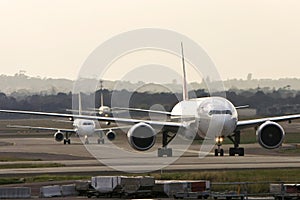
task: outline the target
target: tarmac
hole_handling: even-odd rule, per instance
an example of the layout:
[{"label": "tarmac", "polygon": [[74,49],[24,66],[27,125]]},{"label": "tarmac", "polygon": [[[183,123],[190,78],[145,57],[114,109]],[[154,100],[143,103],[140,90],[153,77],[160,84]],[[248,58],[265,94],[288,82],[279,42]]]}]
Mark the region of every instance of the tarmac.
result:
[{"label": "tarmac", "polygon": [[[87,148],[82,143],[79,138],[73,137],[71,145],[64,145],[55,141],[53,137],[30,137],[22,135],[17,137],[0,138],[0,145],[1,159],[7,158],[7,162],[0,162],[0,165],[32,164],[58,163],[63,165],[62,167],[30,168],[18,168],[0,169],[0,177],[49,174],[92,175],[119,174],[121,173],[119,169],[125,168],[127,172],[142,172],[151,169],[162,172],[178,171],[182,172],[187,171],[212,170],[253,169],[295,168],[300,168],[300,154],[294,154],[284,153],[279,150],[268,150],[264,149],[257,144],[252,144],[242,145],[245,149],[245,156],[241,157],[237,156],[233,157],[228,156],[228,152],[224,157],[215,157],[212,152],[203,158],[199,156],[200,144],[192,144],[187,150],[174,148],[173,151],[175,155],[183,154],[179,157],[167,158],[168,157],[158,158],[154,152],[145,157],[143,153],[134,159],[127,155],[128,147],[127,141],[122,138],[113,143],[106,142],[105,144],[100,144],[93,143]],[[113,155],[109,155],[115,145],[124,147],[124,154]],[[97,159],[93,157],[87,149],[98,148],[102,152],[101,157]],[[292,145],[284,145],[283,148],[292,149],[297,148]],[[223,145],[225,153],[231,145]],[[109,162],[109,166],[105,165]]]}]

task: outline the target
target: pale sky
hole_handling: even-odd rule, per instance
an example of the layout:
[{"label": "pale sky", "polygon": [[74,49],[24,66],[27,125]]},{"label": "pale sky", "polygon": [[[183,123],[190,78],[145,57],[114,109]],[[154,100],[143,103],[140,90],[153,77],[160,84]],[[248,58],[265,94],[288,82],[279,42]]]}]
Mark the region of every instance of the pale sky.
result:
[{"label": "pale sky", "polygon": [[[209,0],[205,1],[197,0],[114,0],[101,1],[57,0],[0,0],[0,74],[12,75],[23,69],[29,75],[34,76],[75,79],[81,66],[90,53],[103,42],[123,32],[141,28],[155,28],[168,29],[185,35],[203,47],[214,62],[220,74],[223,79],[234,78],[246,78],[248,73],[252,73],[254,78],[271,78],[300,77],[300,0],[218,0]],[[118,79],[112,72],[111,79]]]}]

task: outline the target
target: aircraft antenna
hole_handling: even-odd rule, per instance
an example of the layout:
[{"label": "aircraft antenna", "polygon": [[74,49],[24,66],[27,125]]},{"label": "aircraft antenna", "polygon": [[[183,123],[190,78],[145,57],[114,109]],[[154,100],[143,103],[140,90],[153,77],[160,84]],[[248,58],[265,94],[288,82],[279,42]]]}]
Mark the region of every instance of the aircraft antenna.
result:
[{"label": "aircraft antenna", "polygon": [[183,99],[184,101],[189,99],[188,94],[187,86],[186,73],[185,64],[184,55],[183,48],[183,44],[181,41],[181,48],[182,58],[183,74]]}]

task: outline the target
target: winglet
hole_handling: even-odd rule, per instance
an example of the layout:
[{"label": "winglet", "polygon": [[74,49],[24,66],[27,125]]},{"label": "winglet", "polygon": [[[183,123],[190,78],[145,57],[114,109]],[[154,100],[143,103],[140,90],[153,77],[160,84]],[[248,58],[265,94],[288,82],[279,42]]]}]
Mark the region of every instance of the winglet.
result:
[{"label": "winglet", "polygon": [[185,63],[183,49],[183,44],[181,41],[181,49],[182,57],[183,73],[183,100],[185,101],[189,99],[188,94],[187,85],[186,74]]}]

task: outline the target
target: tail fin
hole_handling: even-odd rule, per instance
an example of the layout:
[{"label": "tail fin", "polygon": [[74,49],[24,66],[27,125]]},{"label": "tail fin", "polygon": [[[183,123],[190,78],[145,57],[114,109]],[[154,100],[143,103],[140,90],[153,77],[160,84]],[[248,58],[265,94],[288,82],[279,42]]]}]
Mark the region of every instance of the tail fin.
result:
[{"label": "tail fin", "polygon": [[82,105],[81,98],[81,94],[79,91],[78,98],[79,108],[78,106],[79,113],[77,114],[82,115]]},{"label": "tail fin", "polygon": [[183,44],[181,41],[181,49],[182,57],[183,73],[183,98],[184,102],[185,100],[189,100],[187,86],[186,74],[185,63],[183,49]]},{"label": "tail fin", "polygon": [[101,90],[101,97],[100,104],[102,108],[104,104],[103,103],[103,94]]},{"label": "tail fin", "polygon": [[100,96],[101,94],[100,101],[100,106],[103,107],[104,106],[103,93],[103,80],[100,80],[100,86],[101,92]]}]

